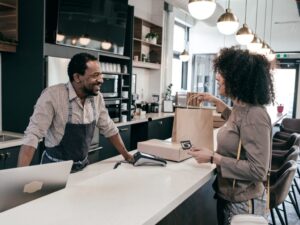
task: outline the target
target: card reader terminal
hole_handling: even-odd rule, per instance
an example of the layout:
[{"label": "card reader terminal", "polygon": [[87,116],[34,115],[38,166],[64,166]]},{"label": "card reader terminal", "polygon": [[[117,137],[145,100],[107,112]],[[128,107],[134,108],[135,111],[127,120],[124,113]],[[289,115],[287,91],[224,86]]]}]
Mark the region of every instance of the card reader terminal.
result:
[{"label": "card reader terminal", "polygon": [[137,152],[133,155],[134,159],[133,165],[136,166],[148,165],[155,166],[155,165],[162,166],[166,166],[167,162],[163,159],[156,156],[144,153],[138,152]]}]

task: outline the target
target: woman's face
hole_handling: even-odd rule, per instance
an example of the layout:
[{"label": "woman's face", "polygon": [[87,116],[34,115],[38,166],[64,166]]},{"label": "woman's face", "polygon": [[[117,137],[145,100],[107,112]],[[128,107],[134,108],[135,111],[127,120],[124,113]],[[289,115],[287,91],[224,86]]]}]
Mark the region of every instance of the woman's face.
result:
[{"label": "woman's face", "polygon": [[221,74],[219,73],[217,73],[216,78],[218,87],[218,91],[220,95],[225,96],[226,96],[225,87],[226,89],[225,84],[225,80]]}]

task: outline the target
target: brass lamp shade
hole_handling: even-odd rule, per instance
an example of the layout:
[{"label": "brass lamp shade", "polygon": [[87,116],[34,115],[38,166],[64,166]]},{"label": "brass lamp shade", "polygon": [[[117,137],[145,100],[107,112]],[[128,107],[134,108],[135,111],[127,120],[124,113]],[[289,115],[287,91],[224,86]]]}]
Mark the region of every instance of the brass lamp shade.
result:
[{"label": "brass lamp shade", "polygon": [[251,30],[247,25],[248,24],[243,24],[243,26],[237,31],[236,36],[236,40],[242,45],[246,45],[248,44],[253,40],[254,36],[253,32]]},{"label": "brass lamp shade", "polygon": [[258,38],[255,34],[253,39],[252,42],[247,45],[248,50],[252,52],[257,53],[262,46],[262,42],[259,37]]},{"label": "brass lamp shade", "polygon": [[270,47],[267,45],[269,44],[267,44],[263,41],[261,49],[259,50],[259,54],[266,55],[270,53]]},{"label": "brass lamp shade", "polygon": [[185,48],[184,50],[179,56],[180,60],[184,62],[188,61],[189,59],[189,55],[188,50],[187,52]]},{"label": "brass lamp shade", "polygon": [[239,24],[239,21],[237,17],[233,14],[229,8],[227,8],[225,13],[220,16],[217,22],[217,27],[220,32],[226,35],[229,35],[235,33],[238,28]]}]

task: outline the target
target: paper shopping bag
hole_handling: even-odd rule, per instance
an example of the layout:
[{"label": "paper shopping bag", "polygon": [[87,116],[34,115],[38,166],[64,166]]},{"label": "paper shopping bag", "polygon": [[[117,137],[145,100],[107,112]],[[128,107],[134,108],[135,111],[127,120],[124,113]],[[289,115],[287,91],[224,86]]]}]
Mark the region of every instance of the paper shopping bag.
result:
[{"label": "paper shopping bag", "polygon": [[193,146],[198,147],[205,147],[213,151],[213,112],[211,109],[193,108],[176,108],[175,113],[173,125],[172,136],[172,141],[178,143],[184,140],[190,140]]}]

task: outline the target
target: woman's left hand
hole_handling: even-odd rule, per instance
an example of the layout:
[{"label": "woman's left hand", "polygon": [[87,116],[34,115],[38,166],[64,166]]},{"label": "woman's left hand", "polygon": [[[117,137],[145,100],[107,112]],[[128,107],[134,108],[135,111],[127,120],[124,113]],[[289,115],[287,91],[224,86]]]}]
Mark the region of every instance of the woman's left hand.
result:
[{"label": "woman's left hand", "polygon": [[213,152],[207,148],[194,148],[194,147],[192,148],[187,153],[190,155],[195,158],[195,160],[199,163],[207,163],[211,161],[211,157],[213,156]]}]

